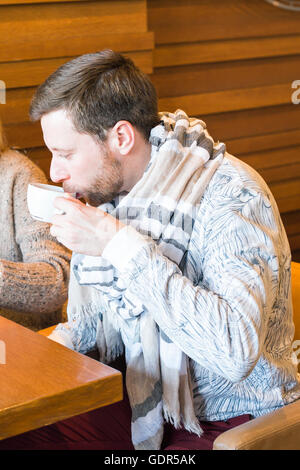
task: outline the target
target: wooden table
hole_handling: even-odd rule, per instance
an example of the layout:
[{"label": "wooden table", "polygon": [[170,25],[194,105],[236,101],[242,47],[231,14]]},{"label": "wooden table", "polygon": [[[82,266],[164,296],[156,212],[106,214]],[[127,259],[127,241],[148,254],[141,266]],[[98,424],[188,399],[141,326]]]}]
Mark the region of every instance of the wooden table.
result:
[{"label": "wooden table", "polygon": [[45,337],[0,316],[0,440],[9,437],[56,422],[60,420],[110,404],[122,399],[122,376],[120,372],[91,358],[73,351]]}]

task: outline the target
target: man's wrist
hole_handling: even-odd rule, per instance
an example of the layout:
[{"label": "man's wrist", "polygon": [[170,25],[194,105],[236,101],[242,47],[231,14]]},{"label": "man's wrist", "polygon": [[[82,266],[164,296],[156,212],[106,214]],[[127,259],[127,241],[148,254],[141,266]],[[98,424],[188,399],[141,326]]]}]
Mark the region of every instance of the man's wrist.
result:
[{"label": "man's wrist", "polygon": [[[95,228],[95,234],[96,236],[100,234],[99,239],[99,243],[98,247],[100,247],[100,252],[102,255],[106,247],[119,231],[123,229],[126,225],[117,219],[113,217],[109,214],[104,213],[104,217],[102,216],[99,221]],[[99,254],[95,254],[96,257]]]}]

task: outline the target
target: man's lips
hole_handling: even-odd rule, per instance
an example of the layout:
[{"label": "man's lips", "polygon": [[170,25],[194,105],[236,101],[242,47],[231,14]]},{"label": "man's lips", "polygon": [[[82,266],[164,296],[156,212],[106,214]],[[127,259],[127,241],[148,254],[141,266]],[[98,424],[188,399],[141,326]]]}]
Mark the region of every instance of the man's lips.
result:
[{"label": "man's lips", "polygon": [[84,202],[84,197],[83,193],[76,191],[72,190],[71,188],[65,187],[63,185],[64,192],[71,194],[71,196],[75,198]]},{"label": "man's lips", "polygon": [[86,201],[82,193],[77,192],[75,193],[75,197],[78,201],[79,200],[85,204],[86,202]]}]

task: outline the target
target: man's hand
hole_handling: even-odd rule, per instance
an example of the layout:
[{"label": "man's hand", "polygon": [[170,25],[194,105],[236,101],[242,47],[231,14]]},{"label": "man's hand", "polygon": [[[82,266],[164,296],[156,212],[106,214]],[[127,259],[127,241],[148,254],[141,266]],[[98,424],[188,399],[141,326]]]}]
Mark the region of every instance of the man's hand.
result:
[{"label": "man's hand", "polygon": [[50,232],[61,243],[71,250],[80,253],[93,256],[101,256],[106,245],[121,228],[125,227],[125,225],[113,217],[99,209],[91,206],[87,206],[78,200],[67,194],[65,196],[56,198],[54,204],[56,208],[63,211],[63,215],[54,215]]}]

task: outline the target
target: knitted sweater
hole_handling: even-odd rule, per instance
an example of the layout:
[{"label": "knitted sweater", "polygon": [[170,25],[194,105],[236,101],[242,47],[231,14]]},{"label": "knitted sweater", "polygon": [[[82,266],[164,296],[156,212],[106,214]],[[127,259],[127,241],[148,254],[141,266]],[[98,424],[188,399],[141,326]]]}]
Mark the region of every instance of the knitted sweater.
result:
[{"label": "knitted sweater", "polygon": [[22,324],[27,327],[35,330],[49,326],[62,320],[61,308],[67,297],[67,289],[69,270],[70,253],[50,235],[49,224],[38,222],[31,218],[27,206],[27,187],[29,182],[38,182],[47,183],[46,178],[41,170],[26,157],[16,151],[8,150],[0,155],[0,255],[0,315]]}]

